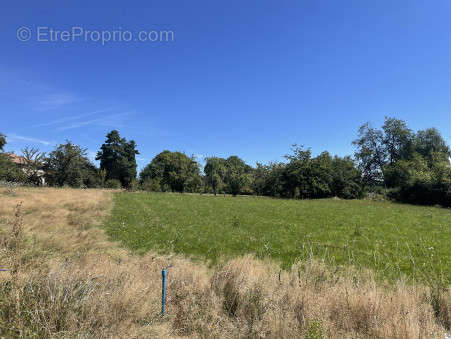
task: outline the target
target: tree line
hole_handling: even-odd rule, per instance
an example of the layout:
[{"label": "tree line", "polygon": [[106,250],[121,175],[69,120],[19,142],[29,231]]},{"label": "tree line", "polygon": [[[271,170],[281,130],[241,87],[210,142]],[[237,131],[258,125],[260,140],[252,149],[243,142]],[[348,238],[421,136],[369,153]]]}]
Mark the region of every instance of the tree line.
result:
[{"label": "tree line", "polygon": [[[368,122],[359,129],[357,139],[352,142],[356,150],[354,156],[333,156],[325,151],[314,157],[311,150],[295,144],[283,162],[257,163],[254,168],[236,155],[225,158],[212,156],[205,158],[205,166],[201,166],[194,157],[181,152],[165,150],[157,155],[138,174],[136,160],[138,152],[135,141],[122,138],[117,130],[109,132],[96,157],[100,164],[98,168],[88,159],[86,150],[68,141],[57,146],[47,155],[33,148],[25,148],[22,153],[27,171],[13,165],[7,153],[0,153],[0,180],[34,184],[39,184],[39,170],[43,171],[46,184],[52,186],[124,188],[166,192],[186,192],[236,195],[240,194],[302,199],[337,197],[347,199],[361,198],[366,194],[381,194],[398,201],[420,204],[437,204],[451,207],[451,183],[450,148],[436,128],[431,128],[414,132],[408,128],[406,122],[395,118],[387,117],[381,129],[373,128]],[[6,137],[0,133],[0,151],[6,143]]]}]

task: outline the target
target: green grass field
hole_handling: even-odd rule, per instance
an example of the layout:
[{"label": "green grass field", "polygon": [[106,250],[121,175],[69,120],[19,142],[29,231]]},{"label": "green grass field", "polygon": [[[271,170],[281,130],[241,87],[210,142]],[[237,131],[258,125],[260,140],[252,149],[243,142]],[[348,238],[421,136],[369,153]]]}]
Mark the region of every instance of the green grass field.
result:
[{"label": "green grass field", "polygon": [[252,252],[259,258],[268,257],[280,262],[285,269],[298,259],[314,256],[334,265],[350,264],[373,269],[380,275],[387,278],[397,278],[402,273],[417,280],[440,279],[447,285],[451,283],[451,211],[447,209],[360,200],[349,201],[329,199],[319,200],[286,200],[265,198],[153,193],[117,193],[115,197],[113,211],[106,223],[107,232],[112,239],[120,241],[125,247],[141,253],[152,249],[160,253],[180,253],[196,259],[206,259],[209,263]]}]

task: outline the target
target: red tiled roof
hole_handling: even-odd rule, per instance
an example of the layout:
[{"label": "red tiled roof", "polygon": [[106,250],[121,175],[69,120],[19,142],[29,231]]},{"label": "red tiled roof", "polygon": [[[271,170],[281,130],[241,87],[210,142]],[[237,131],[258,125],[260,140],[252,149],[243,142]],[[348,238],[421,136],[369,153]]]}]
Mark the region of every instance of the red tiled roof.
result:
[{"label": "red tiled roof", "polygon": [[23,156],[19,156],[13,153],[10,153],[9,156],[11,157],[11,161],[14,163],[21,165],[25,165],[27,164],[26,160]]}]

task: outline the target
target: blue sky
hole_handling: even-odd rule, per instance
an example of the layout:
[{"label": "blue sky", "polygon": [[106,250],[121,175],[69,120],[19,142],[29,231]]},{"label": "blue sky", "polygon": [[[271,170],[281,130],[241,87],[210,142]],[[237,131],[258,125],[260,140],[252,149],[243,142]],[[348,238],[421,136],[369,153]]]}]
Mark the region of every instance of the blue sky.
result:
[{"label": "blue sky", "polygon": [[[353,154],[352,142],[360,125],[368,120],[378,127],[386,115],[405,119],[413,130],[436,126],[450,144],[451,133],[451,3],[447,1],[223,1],[159,1],[127,2],[97,1],[96,5],[65,1],[2,2],[0,14],[0,118],[0,131],[8,136],[7,150],[19,151],[27,144],[48,152],[57,144],[68,139],[87,148],[91,158],[103,142],[105,134],[112,129],[118,129],[122,136],[136,140],[140,153],[138,163],[141,168],[163,149],[184,151],[201,157],[214,155],[226,157],[235,153],[250,163],[282,160],[294,142],[308,146],[316,153],[326,150],[338,155]],[[103,44],[78,37],[72,41],[37,41],[38,27],[69,32],[75,27],[92,31],[129,31],[133,34],[142,31],[173,31],[174,41],[110,41]],[[16,39],[17,29],[24,26],[31,30],[31,40],[23,42]]]}]

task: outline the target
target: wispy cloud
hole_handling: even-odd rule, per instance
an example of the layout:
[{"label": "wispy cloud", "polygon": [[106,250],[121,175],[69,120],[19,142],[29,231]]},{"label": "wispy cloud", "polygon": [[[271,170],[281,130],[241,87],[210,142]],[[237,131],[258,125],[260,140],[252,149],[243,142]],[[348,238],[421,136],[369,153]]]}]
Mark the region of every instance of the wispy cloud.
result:
[{"label": "wispy cloud", "polygon": [[7,139],[8,143],[10,143],[18,141],[25,141],[29,142],[42,144],[44,145],[48,145],[52,144],[52,142],[35,138],[18,135],[13,133],[9,133],[8,135],[7,133]]},{"label": "wispy cloud", "polygon": [[101,123],[103,119],[99,118],[95,119],[91,119],[93,120],[75,122],[69,125],[59,127],[58,130],[62,131],[72,129],[81,127],[89,125]]},{"label": "wispy cloud", "polygon": [[85,121],[76,121],[68,125],[62,126],[57,129],[63,131],[77,128],[90,125],[113,127],[119,128],[123,126],[121,118],[130,114],[132,112],[125,112],[121,113],[118,113],[107,116],[102,116],[102,117]]},{"label": "wispy cloud", "polygon": [[38,78],[34,77],[32,74],[24,73],[18,70],[4,69],[0,65],[0,96],[9,98],[8,99],[25,106],[31,110],[42,112],[61,108],[84,100],[72,91],[57,87],[51,86],[43,82]]},{"label": "wispy cloud", "polygon": [[[122,118],[132,113],[133,112],[125,112],[110,114],[104,114],[113,110],[113,108],[106,108],[80,114],[68,116],[35,125],[34,127],[40,127],[55,126],[56,129],[60,131],[64,131],[78,128],[91,125],[113,127],[118,128],[123,126],[122,122],[123,122]],[[92,119],[84,120],[89,117],[93,117]],[[94,116],[98,115],[98,117]]]},{"label": "wispy cloud", "polygon": [[41,111],[46,111],[56,109],[66,105],[81,101],[81,99],[75,95],[70,93],[58,92],[54,92],[56,93],[51,93],[39,95],[32,98],[33,105],[36,110]]},{"label": "wispy cloud", "polygon": [[99,110],[94,111],[65,117],[51,121],[35,125],[34,127],[40,127],[56,125],[72,121],[75,121],[86,117],[95,115],[97,114],[106,112],[111,110],[111,108]]}]

